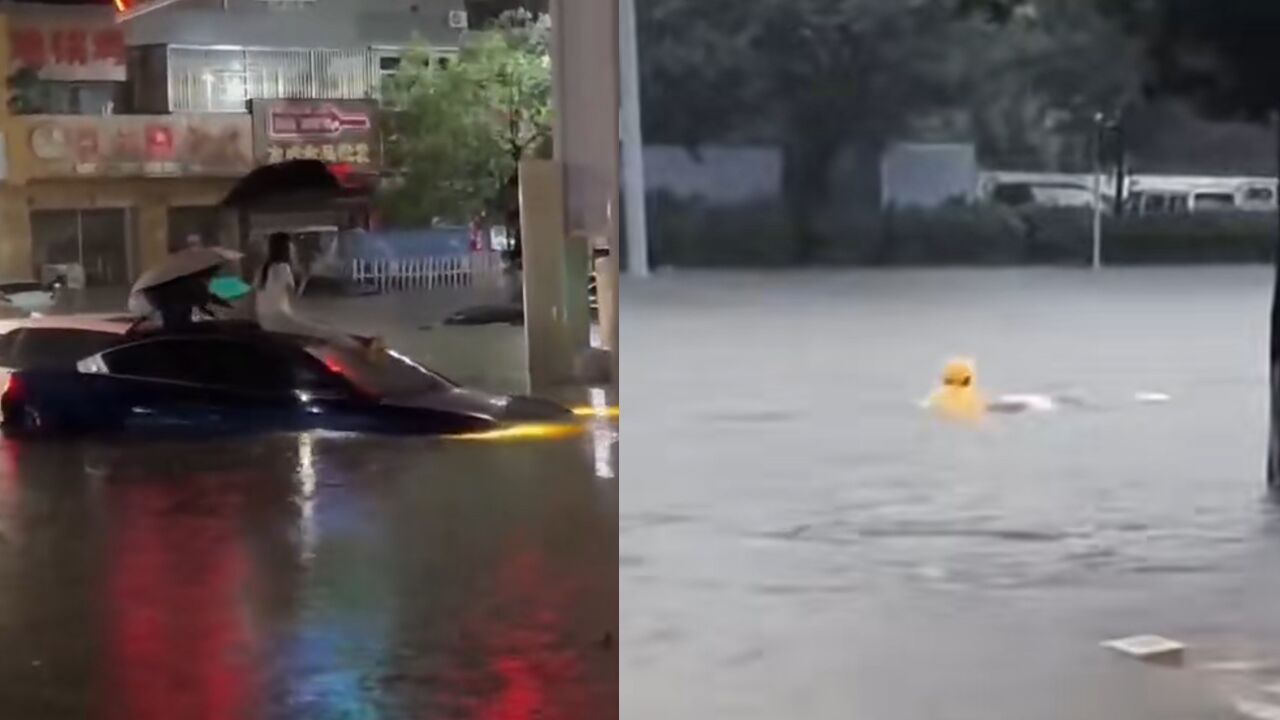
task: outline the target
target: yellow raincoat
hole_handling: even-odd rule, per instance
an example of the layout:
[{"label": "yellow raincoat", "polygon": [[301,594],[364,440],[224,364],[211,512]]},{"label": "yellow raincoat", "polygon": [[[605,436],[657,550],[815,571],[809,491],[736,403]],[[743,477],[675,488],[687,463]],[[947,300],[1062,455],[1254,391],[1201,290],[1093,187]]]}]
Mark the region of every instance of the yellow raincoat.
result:
[{"label": "yellow raincoat", "polygon": [[938,415],[954,420],[979,420],[986,412],[986,401],[976,386],[976,376],[973,361],[956,359],[947,363],[942,373],[942,385],[933,392],[927,402],[927,407]]}]

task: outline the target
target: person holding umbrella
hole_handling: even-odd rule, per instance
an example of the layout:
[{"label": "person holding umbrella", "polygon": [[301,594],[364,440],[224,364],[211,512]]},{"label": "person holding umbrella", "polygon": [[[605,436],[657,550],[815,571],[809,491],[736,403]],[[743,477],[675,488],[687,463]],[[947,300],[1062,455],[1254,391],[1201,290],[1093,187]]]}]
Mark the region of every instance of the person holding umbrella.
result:
[{"label": "person holding umbrella", "polygon": [[224,266],[241,258],[240,253],[218,248],[191,248],[173,254],[162,263],[142,275],[132,289],[128,302],[128,309],[140,318],[139,324],[155,318],[166,330],[186,327],[202,315],[211,319],[216,317],[214,308],[231,309],[231,302],[246,293],[229,291],[223,283],[213,287],[222,278],[216,278]]}]

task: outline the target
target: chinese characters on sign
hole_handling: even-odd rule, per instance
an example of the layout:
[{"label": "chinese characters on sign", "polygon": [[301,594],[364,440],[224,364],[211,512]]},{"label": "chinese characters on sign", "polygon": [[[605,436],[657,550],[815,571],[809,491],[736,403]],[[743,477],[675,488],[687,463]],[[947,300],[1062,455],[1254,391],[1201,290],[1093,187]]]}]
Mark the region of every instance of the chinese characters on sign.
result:
[{"label": "chinese characters on sign", "polygon": [[50,19],[38,21],[31,18],[14,18],[10,30],[10,50],[12,65],[34,71],[43,79],[65,81],[81,80],[90,81],[124,81],[126,77],[126,45],[123,31],[108,21],[96,23],[89,21],[74,22],[66,19]]},{"label": "chinese characters on sign", "polygon": [[316,160],[335,165],[343,165],[358,172],[376,172],[380,164],[380,148],[376,118],[376,105],[367,101],[326,101],[262,100],[253,102],[256,153],[260,163],[277,163],[292,160]]},{"label": "chinese characters on sign", "polygon": [[358,143],[326,144],[322,145],[312,144],[269,145],[267,161],[273,163],[299,159],[320,160],[327,163],[366,166],[372,165],[371,149],[368,143]]}]

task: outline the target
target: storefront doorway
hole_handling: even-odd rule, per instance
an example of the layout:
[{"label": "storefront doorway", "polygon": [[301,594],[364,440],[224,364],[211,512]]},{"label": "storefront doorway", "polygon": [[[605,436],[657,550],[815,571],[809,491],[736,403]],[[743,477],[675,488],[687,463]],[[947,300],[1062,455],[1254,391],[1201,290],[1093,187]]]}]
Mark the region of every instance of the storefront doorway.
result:
[{"label": "storefront doorway", "polygon": [[64,274],[83,277],[85,285],[93,287],[127,286],[132,279],[132,265],[129,248],[128,209],[111,208],[83,210],[40,210],[31,212],[33,275],[38,280],[48,280],[50,275]]},{"label": "storefront doorway", "polygon": [[206,247],[222,245],[222,217],[217,207],[186,206],[168,208],[168,251],[173,253],[196,245]]}]

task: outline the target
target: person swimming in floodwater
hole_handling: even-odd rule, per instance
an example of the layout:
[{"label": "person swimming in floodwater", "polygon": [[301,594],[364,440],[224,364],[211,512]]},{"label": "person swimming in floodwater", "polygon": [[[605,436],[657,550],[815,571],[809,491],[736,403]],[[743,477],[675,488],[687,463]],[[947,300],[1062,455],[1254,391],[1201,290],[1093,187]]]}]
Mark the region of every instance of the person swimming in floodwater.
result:
[{"label": "person swimming in floodwater", "polygon": [[981,419],[987,409],[987,402],[976,386],[976,374],[973,362],[965,359],[954,359],[945,365],[942,375],[942,384],[930,396],[926,403],[927,408],[938,414],[952,419],[973,420]]},{"label": "person swimming in floodwater", "polygon": [[256,296],[255,300],[257,319],[260,326],[267,331],[319,338],[337,346],[360,349],[374,348],[378,343],[377,338],[366,338],[355,336],[299,316],[294,310],[292,300],[297,292],[292,267],[292,242],[288,233],[278,232],[269,236],[267,258],[255,282]]},{"label": "person swimming in floodwater", "polygon": [[946,418],[964,420],[978,420],[988,413],[1015,414],[1027,412],[1045,412],[1054,410],[1063,405],[1080,406],[1084,404],[1080,398],[1067,395],[1053,396],[1029,394],[1013,395],[1004,395],[989,401],[977,386],[975,365],[973,361],[966,359],[953,359],[946,364],[942,373],[941,386],[936,389],[925,403],[925,407]]}]

